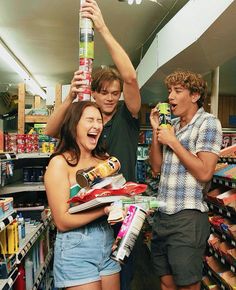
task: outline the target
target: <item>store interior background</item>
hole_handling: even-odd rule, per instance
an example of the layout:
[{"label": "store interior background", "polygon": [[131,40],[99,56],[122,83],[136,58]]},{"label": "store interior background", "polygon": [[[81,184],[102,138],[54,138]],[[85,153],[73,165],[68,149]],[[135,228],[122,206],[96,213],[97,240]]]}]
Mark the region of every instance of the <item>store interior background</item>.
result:
[{"label": "store interior background", "polygon": [[[209,98],[206,103],[206,109],[210,111],[212,85],[212,73],[219,66],[219,98],[218,115],[224,128],[228,128],[235,132],[236,128],[236,35],[235,31],[236,23],[236,1],[230,0],[221,1],[229,4],[228,8],[213,22],[211,26],[184,49],[160,66],[156,66],[151,73],[145,70],[139,71],[142,60],[153,68],[157,60],[155,56],[161,52],[157,50],[146,59],[151,44],[159,41],[159,34],[173,18],[178,16],[184,6],[194,3],[199,3],[200,9],[187,16],[195,21],[195,25],[189,26],[188,20],[183,21],[180,30],[174,29],[169,37],[170,41],[164,45],[168,48],[175,48],[176,44],[194,34],[201,25],[202,17],[211,14],[210,6],[214,6],[220,0],[143,0],[140,5],[130,5],[124,0],[97,0],[106,22],[112,33],[126,50],[138,72],[138,76],[145,74],[148,80],[139,82],[142,98],[142,109],[140,115],[142,125],[146,125],[147,116],[151,106],[160,101],[166,101],[167,93],[163,83],[164,77],[177,68],[189,69],[203,74],[209,85]],[[80,0],[12,0],[6,1],[0,0],[0,38],[44,89],[54,91],[57,84],[68,85],[78,65],[79,6]],[[12,112],[17,114],[17,102],[18,84],[24,82],[2,59],[0,54],[0,115]],[[134,290],[158,289],[159,282],[153,274],[149,263],[150,259],[146,247],[138,246],[136,275],[132,285]],[[94,68],[103,65],[111,65],[112,61],[100,36],[95,31],[95,53]],[[27,90],[26,99],[26,108],[33,104],[34,95]],[[42,105],[51,105],[52,100],[42,101]]]},{"label": "store interior background", "polygon": [[[14,0],[10,1],[0,1],[0,36],[3,41],[43,88],[53,90],[56,84],[68,85],[78,65],[79,0],[57,0],[47,1]],[[234,116],[236,111],[236,35],[234,30],[236,22],[236,1],[224,0],[228,7],[211,26],[188,46],[166,62],[158,67],[151,73],[147,72],[147,79],[140,82],[144,116],[150,106],[166,99],[167,92],[163,84],[164,76],[177,68],[189,69],[202,73],[209,83],[209,96],[211,92],[211,78],[212,72],[218,65],[220,78],[219,89],[219,114],[223,127],[236,127],[236,122],[233,117],[229,123],[229,115]],[[178,16],[184,6],[197,2],[200,9],[188,17],[195,20],[195,25],[189,27],[187,17],[179,28],[173,29],[165,48],[174,47],[181,39],[191,37],[200,26],[203,15],[210,15],[209,7],[213,7],[217,0],[211,0],[206,3],[202,0],[195,1],[179,0],[143,0],[140,5],[130,5],[124,0],[97,0],[103,14],[104,18],[108,26],[116,38],[126,50],[139,74],[139,66],[153,41],[159,41],[158,37],[159,33],[172,18]],[[3,101],[4,97],[17,95],[18,84],[24,82],[1,58],[0,65],[0,114],[4,114],[12,108]],[[94,69],[100,65],[111,65],[112,61],[100,36],[95,32],[95,52]],[[155,56],[151,53],[147,62],[156,62]],[[32,94],[28,91],[27,100],[31,99]],[[141,117],[143,124],[146,117]],[[156,55],[160,52],[157,47]]]}]

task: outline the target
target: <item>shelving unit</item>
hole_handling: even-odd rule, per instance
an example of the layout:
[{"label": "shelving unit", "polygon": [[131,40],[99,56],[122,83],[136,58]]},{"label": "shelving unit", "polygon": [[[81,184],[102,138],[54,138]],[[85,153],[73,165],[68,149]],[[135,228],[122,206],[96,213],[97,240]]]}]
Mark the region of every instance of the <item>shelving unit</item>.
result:
[{"label": "shelving unit", "polygon": [[[41,219],[41,222],[38,222],[28,228],[31,229],[28,233],[25,238],[20,240],[19,248],[16,253],[12,255],[16,266],[8,278],[9,279],[0,280],[0,289],[10,289],[14,283],[17,277],[18,272],[17,265],[23,262],[25,258],[35,245],[39,243],[40,236],[46,231],[47,231],[51,223],[52,219],[51,215],[49,211],[44,213]],[[8,195],[17,193],[17,194],[29,192],[40,191],[46,191],[43,182],[35,184],[13,183],[0,188],[0,195]],[[40,159],[44,159],[50,157],[50,153],[32,153],[24,154],[4,153],[0,153],[0,162],[9,161],[20,162],[20,164],[24,164],[25,160],[30,160],[31,164],[35,160],[41,162]],[[40,265],[40,268],[38,269],[33,289],[38,289],[39,286],[49,266],[51,260],[53,256],[53,250],[51,247],[46,257],[44,263]],[[0,221],[0,231],[4,230],[16,217],[17,213],[15,209],[14,211],[10,212],[8,216],[1,220]],[[49,290],[52,288],[53,282],[51,278],[47,284]],[[37,207],[39,209],[41,210],[41,207]],[[22,168],[20,165],[20,171]],[[28,210],[31,208],[25,208]]]},{"label": "shelving unit", "polygon": [[[24,134],[25,132],[25,123],[47,123],[48,119],[49,116],[39,115],[25,115],[25,85],[26,84],[22,83],[18,85],[18,134]],[[62,85],[58,84],[57,83],[55,90],[55,105],[54,107],[56,108],[61,104],[62,100]],[[39,108],[40,107],[41,99],[39,96],[35,96],[34,106],[35,108]]]},{"label": "shelving unit", "polygon": [[18,273],[18,268],[15,268],[12,272],[10,276],[9,275],[8,279],[0,279],[0,289],[4,290],[13,289],[10,287],[12,287],[17,277]]},{"label": "shelving unit", "polygon": [[[231,274],[236,277],[236,259],[230,258],[229,254],[225,255],[225,252],[219,251],[218,247],[214,248],[209,244],[207,248],[209,255],[214,262],[218,264]],[[215,202],[206,198],[207,203],[210,210],[213,215],[212,218],[217,217],[231,221],[233,225],[236,224],[236,212],[235,208]],[[217,224],[211,223],[211,232],[220,242],[220,244],[226,242],[226,246],[236,248],[236,241],[232,235],[228,231],[223,228],[219,227]],[[206,261],[204,264],[204,269],[205,275],[209,277],[214,283],[216,285],[221,289],[229,290],[234,289],[222,277],[222,273],[220,274],[214,271],[208,264],[206,257]],[[213,175],[213,186],[217,187],[219,185],[223,188],[221,189],[227,188],[223,192],[236,187],[236,180],[232,180],[228,178],[223,178]],[[223,162],[231,163],[235,163],[235,158],[222,157],[220,161],[223,160]],[[203,283],[202,284],[202,289],[212,289]]]}]

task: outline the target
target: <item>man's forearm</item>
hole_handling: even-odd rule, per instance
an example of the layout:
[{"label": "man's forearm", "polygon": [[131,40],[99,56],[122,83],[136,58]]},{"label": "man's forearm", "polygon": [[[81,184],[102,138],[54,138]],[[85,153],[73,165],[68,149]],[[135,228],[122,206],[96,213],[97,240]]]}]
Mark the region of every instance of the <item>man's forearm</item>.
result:
[{"label": "man's forearm", "polygon": [[153,171],[155,174],[160,173],[163,158],[162,155],[161,145],[158,141],[156,136],[156,132],[157,131],[153,130],[153,135],[152,142],[149,155],[150,163],[151,166]]},{"label": "man's forearm", "polygon": [[134,68],[131,62],[129,57],[125,51],[122,47],[116,40],[111,33],[107,27],[105,26],[99,31],[105,42],[111,56],[117,68],[121,75],[124,82],[128,82],[133,79],[136,79],[136,73]]}]

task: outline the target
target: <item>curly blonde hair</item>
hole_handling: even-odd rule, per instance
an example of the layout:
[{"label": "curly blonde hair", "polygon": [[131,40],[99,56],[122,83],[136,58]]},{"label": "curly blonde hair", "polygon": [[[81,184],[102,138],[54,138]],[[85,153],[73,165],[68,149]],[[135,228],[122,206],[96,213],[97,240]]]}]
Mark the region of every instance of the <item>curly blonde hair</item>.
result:
[{"label": "curly blonde hair", "polygon": [[191,94],[195,93],[199,93],[200,97],[198,101],[197,100],[198,107],[202,107],[204,103],[204,101],[207,95],[207,84],[206,82],[201,75],[190,71],[177,70],[172,73],[165,78],[165,83],[167,87],[168,88],[169,88],[174,85],[180,85],[189,90]]}]

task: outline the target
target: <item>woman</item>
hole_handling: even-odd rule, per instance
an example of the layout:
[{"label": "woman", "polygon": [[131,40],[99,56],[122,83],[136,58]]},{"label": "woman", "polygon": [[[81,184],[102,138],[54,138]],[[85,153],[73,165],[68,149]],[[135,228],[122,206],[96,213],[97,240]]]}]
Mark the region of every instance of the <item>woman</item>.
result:
[{"label": "woman", "polygon": [[111,290],[119,290],[119,276],[120,266],[114,261],[109,258],[113,242],[113,233],[111,227],[108,225],[106,216],[109,212],[109,207],[102,207],[83,212],[72,214],[68,213],[69,205],[67,201],[70,197],[70,190],[76,183],[76,172],[96,165],[108,157],[104,151],[97,144],[103,128],[102,114],[96,103],[85,101],[84,102],[72,103],[68,111],[62,126],[60,134],[61,138],[56,153],[52,156],[45,175],[45,184],[49,205],[51,209],[53,218],[58,230],[55,246],[54,263],[54,273],[55,287],[77,290]]}]

